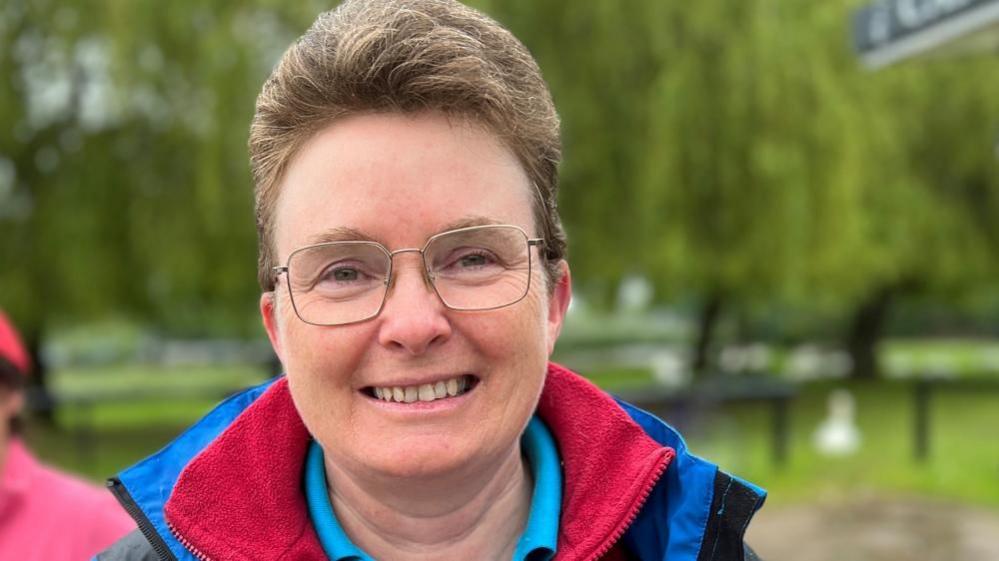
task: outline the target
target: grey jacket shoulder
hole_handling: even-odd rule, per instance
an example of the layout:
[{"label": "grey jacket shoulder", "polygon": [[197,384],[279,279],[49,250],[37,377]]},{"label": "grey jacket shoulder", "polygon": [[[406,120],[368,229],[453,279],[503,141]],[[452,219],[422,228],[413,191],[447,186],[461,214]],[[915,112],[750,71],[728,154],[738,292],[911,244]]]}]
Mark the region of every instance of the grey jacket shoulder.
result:
[{"label": "grey jacket shoulder", "polygon": [[95,557],[96,561],[163,561],[157,554],[149,542],[137,528],[119,540],[106,550],[100,553]]},{"label": "grey jacket shoulder", "polygon": [[747,545],[749,544],[744,544],[744,561],[762,561],[760,557]]}]

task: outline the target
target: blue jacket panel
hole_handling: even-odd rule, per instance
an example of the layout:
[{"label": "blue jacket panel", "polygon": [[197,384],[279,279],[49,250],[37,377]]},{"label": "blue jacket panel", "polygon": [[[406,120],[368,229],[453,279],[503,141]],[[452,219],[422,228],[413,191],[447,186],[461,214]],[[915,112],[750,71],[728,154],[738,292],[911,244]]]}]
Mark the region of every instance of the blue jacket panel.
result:
[{"label": "blue jacket panel", "polygon": [[642,510],[624,537],[626,545],[643,561],[703,561],[743,559],[743,535],[753,514],[763,505],[767,494],[763,489],[723,473],[713,464],[690,453],[683,438],[677,431],[654,415],[617,398],[617,403],[656,441],[675,450],[677,454],[665,475],[657,484]]}]

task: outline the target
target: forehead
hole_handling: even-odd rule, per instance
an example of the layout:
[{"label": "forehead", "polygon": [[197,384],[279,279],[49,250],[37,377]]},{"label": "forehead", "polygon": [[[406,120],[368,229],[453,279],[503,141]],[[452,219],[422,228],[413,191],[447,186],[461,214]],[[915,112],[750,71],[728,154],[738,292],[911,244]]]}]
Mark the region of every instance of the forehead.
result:
[{"label": "forehead", "polygon": [[282,179],[275,217],[275,241],[280,259],[328,231],[354,230],[391,248],[420,246],[426,238],[453,225],[471,221],[515,224],[533,235],[532,192],[529,180],[517,158],[498,138],[483,127],[437,113],[406,115],[392,113],[356,115],[337,121],[311,138],[295,156]]}]

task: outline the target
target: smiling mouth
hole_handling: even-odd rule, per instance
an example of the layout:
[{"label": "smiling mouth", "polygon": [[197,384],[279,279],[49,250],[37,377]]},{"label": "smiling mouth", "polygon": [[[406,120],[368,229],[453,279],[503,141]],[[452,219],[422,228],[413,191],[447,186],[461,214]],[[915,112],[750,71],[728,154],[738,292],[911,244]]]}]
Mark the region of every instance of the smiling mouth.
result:
[{"label": "smiling mouth", "polygon": [[461,375],[431,384],[426,384],[406,386],[370,386],[362,389],[362,392],[372,398],[388,402],[403,403],[429,402],[461,396],[477,386],[478,380],[474,375]]}]

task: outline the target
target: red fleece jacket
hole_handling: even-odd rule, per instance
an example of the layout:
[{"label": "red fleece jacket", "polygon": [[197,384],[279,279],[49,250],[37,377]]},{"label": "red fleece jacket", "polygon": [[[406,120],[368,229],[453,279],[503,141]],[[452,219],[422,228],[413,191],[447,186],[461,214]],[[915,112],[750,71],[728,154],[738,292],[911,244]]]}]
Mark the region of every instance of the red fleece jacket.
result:
[{"label": "red fleece jacket", "polygon": [[[309,435],[292,402],[286,379],[276,382],[184,469],[165,507],[167,521],[178,538],[199,557],[219,561],[252,561],[285,559],[327,561],[312,525],[301,485]],[[564,490],[556,561],[622,560],[629,558],[618,542],[674,456],[674,451],[655,442],[605,393],[564,367],[551,364],[537,411],[556,439],[563,465]]]}]

